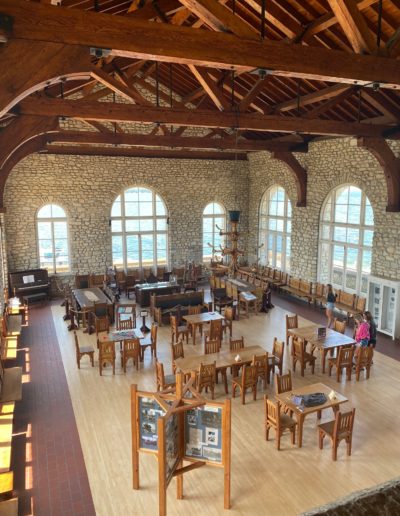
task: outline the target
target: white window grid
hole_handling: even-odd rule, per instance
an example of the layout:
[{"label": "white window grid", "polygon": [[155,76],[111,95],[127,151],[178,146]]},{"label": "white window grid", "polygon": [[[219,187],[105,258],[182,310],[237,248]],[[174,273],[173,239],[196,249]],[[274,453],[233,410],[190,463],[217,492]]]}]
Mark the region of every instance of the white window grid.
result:
[{"label": "white window grid", "polygon": [[[44,266],[47,262],[42,262],[40,254],[40,241],[49,239],[39,239],[39,223],[50,223],[51,233],[50,241],[51,239],[52,264],[53,262],[52,270],[48,270],[50,274],[64,274],[70,272],[70,245],[69,238],[68,219],[65,210],[58,204],[51,203],[43,206],[38,210],[36,218],[37,244],[38,262],[40,268],[48,268]],[[54,224],[59,222],[64,222],[66,227],[66,238],[57,238],[57,240],[67,240],[67,265],[63,267],[57,267],[55,238],[54,231]],[[64,213],[64,217],[42,217],[39,215],[42,210],[49,206],[54,206],[59,209]]]},{"label": "white window grid", "polygon": [[[202,230],[203,240],[202,238],[203,246],[203,262],[207,262],[210,261],[213,255],[213,249],[206,244],[210,243],[215,249],[216,247],[216,236],[220,236],[220,230],[216,226],[216,220],[220,221],[222,218],[222,224],[219,225],[220,228],[224,233],[226,229],[226,210],[222,204],[215,202],[211,202],[204,208],[203,213],[203,219]],[[212,224],[212,229],[210,237],[209,236],[206,243],[204,240],[204,222],[207,220],[211,220]],[[223,247],[225,244],[225,237],[222,237],[218,239]],[[205,213],[212,206],[213,213]],[[207,248],[209,254],[204,253]],[[210,234],[209,231],[205,233]],[[221,254],[217,252],[216,254]]]}]

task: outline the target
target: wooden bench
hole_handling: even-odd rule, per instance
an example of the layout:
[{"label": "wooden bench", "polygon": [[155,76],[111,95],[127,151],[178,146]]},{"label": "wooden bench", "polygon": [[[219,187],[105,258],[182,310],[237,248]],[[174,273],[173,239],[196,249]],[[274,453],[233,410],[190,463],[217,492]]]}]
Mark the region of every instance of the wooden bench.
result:
[{"label": "wooden bench", "polygon": [[204,294],[203,290],[198,292],[192,292],[161,295],[153,294],[151,297],[151,312],[155,321],[161,326],[163,317],[164,316],[169,319],[170,315],[176,312],[179,306],[182,315],[188,312],[188,306],[193,306],[202,305],[205,311],[209,311],[209,304],[204,302]]},{"label": "wooden bench", "polygon": [[336,292],[337,295],[335,303],[335,309],[341,311],[345,313],[347,318],[348,323],[351,316],[354,312],[354,307],[355,303],[356,295],[339,290],[340,291]]},{"label": "wooden bench", "polygon": [[47,293],[43,292],[38,293],[26,295],[23,296],[23,301],[29,308],[29,304],[33,302],[42,301],[47,301],[48,297]]},{"label": "wooden bench", "polygon": [[307,299],[308,303],[310,303],[312,298],[312,293],[311,295],[312,287],[312,283],[308,281],[303,280],[290,277],[289,284],[281,287],[281,290],[290,294],[294,296],[302,298]]},{"label": "wooden bench", "polygon": [[313,291],[311,295],[312,296],[311,298],[315,305],[319,302],[321,306],[326,300],[326,285],[320,283],[316,283],[315,282]]}]

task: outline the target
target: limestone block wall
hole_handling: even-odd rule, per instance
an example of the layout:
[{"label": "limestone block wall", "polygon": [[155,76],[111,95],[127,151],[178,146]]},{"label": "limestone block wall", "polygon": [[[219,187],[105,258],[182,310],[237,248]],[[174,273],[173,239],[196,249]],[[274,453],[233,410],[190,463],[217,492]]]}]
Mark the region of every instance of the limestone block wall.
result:
[{"label": "limestone block wall", "polygon": [[7,256],[11,270],[30,268],[38,266],[35,216],[39,208],[50,202],[60,204],[65,210],[68,217],[70,237],[71,273],[92,271],[99,273],[104,272],[106,264],[111,265],[111,232],[109,223],[111,207],[116,197],[126,188],[139,185],[152,188],[162,197],[167,206],[169,218],[169,249],[171,266],[183,265],[188,258],[200,262],[202,258],[202,213],[208,202],[219,201],[227,210],[238,208],[242,211],[241,230],[247,236],[248,176],[248,162],[193,160],[180,160],[108,157],[43,155],[35,154],[20,162],[10,174],[5,190]]},{"label": "limestone block wall", "polygon": [[[292,202],[293,211],[292,218],[292,263],[291,270],[294,275],[313,281],[317,280],[319,223],[321,209],[327,196],[332,189],[343,184],[352,184],[364,190],[372,205],[374,212],[375,228],[373,245],[372,274],[388,277],[400,280],[400,213],[386,213],[387,189],[383,171],[375,158],[366,149],[358,148],[355,138],[324,140],[311,143],[307,154],[295,155],[308,172],[307,199],[307,207],[296,208],[296,189],[293,176],[285,164],[271,158],[268,152],[249,155],[250,172],[249,177],[249,249],[255,248],[258,241],[258,213],[262,195],[271,185],[278,184],[285,188]],[[400,142],[390,142],[396,155],[400,155]]]}]

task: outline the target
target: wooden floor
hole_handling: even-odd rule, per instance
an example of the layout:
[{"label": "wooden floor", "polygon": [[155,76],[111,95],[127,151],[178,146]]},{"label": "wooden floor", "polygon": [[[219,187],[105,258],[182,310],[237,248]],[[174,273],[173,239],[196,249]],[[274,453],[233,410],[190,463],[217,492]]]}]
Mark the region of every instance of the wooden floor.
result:
[{"label": "wooden floor", "polygon": [[[304,380],[297,371],[294,377],[294,387],[317,382],[326,383],[349,398],[356,411],[352,457],[346,456],[344,443],[340,444],[338,462],[332,462],[330,445],[327,440],[325,450],[318,449],[315,415],[305,418],[303,448],[299,449],[291,445],[289,435],[283,436],[281,452],[276,451],[273,433],[269,443],[264,440],[263,424],[264,412],[262,387],[259,385],[258,400],[254,403],[249,392],[247,405],[242,406],[239,399],[232,400],[232,510],[226,514],[251,516],[294,515],[397,476],[400,459],[399,435],[400,417],[398,408],[400,363],[376,352],[370,380],[337,383],[335,379],[322,374],[318,361],[315,376],[307,372]],[[109,370],[100,378],[97,367],[91,368],[87,357],[83,358],[80,371],[76,366],[73,338],[62,319],[63,309],[54,305],[52,311],[83,451],[96,512],[99,516],[158,515],[158,491],[157,462],[152,456],[140,454],[140,491],[132,491],[130,428],[130,384],[135,383],[143,390],[155,390],[155,369],[146,352],[145,361],[139,373],[129,365],[126,375],[121,371],[117,354],[118,367],[114,378]],[[168,491],[168,510],[171,515],[219,515],[223,513],[223,470],[207,467],[185,474],[183,500],[176,500],[175,480],[171,482]],[[246,345],[260,345],[270,352],[274,335],[284,340],[284,317],[287,312],[276,306],[269,314],[260,314],[234,323],[234,337],[244,335]],[[159,329],[158,355],[169,375],[171,370],[169,325]],[[185,347],[185,354],[203,352],[199,342],[195,347],[191,344]],[[87,336],[80,332],[78,337],[90,340],[95,348],[95,336]],[[222,400],[224,396],[223,388],[220,384],[217,388],[217,399]],[[322,419],[331,419],[332,413],[325,412]],[[267,394],[273,397],[273,387],[268,386]],[[287,348],[285,362],[289,368]]]}]

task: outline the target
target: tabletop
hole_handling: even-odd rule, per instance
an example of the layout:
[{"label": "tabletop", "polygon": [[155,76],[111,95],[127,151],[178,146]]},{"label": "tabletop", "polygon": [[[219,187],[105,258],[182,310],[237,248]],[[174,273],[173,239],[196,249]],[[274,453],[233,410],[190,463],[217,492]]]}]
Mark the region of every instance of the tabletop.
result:
[{"label": "tabletop", "polygon": [[121,330],[112,331],[107,334],[100,334],[100,340],[105,341],[105,340],[110,341],[117,341],[128,340],[137,338],[142,340],[144,337],[143,333],[139,329],[133,328],[135,329]]},{"label": "tabletop", "polygon": [[253,291],[257,288],[255,285],[243,280],[236,279],[232,278],[227,278],[225,281],[230,283],[234,285],[238,288],[238,290],[243,292],[247,291],[249,292]]},{"label": "tabletop", "polygon": [[301,338],[310,343],[314,346],[321,349],[326,349],[339,347],[347,345],[355,344],[355,340],[352,338],[326,327],[326,337],[318,337],[318,329],[322,326],[316,325],[309,325],[303,327],[290,329],[289,334]]},{"label": "tabletop", "polygon": [[[346,397],[324,384],[320,383],[317,383],[301,387],[288,392],[285,392],[280,394],[276,394],[276,399],[291,409],[296,413],[306,414],[333,407],[340,404],[349,401]],[[323,404],[317,406],[301,408],[292,402],[292,395],[303,395],[312,394],[314,393],[324,393],[327,397],[327,401]],[[330,400],[329,393],[334,392],[335,398]]]},{"label": "tabletop", "polygon": [[219,320],[224,319],[226,318],[219,313],[217,312],[206,312],[199,314],[185,315],[181,317],[188,322],[190,324],[199,324],[209,322],[213,320]]},{"label": "tabletop", "polygon": [[93,303],[102,303],[113,304],[111,300],[107,297],[101,289],[97,287],[92,288],[78,289],[73,289],[72,292],[76,300],[82,309],[85,308],[93,308]]},{"label": "tabletop", "polygon": [[[216,368],[221,368],[244,364],[251,362],[253,355],[260,355],[265,354],[266,350],[260,346],[249,346],[232,352],[228,351],[220,351],[219,353],[215,353],[204,355],[194,355],[183,358],[179,358],[174,361],[180,371],[186,374],[199,369],[200,364],[206,365],[216,362]],[[242,360],[236,362],[235,358],[238,354]]]}]

